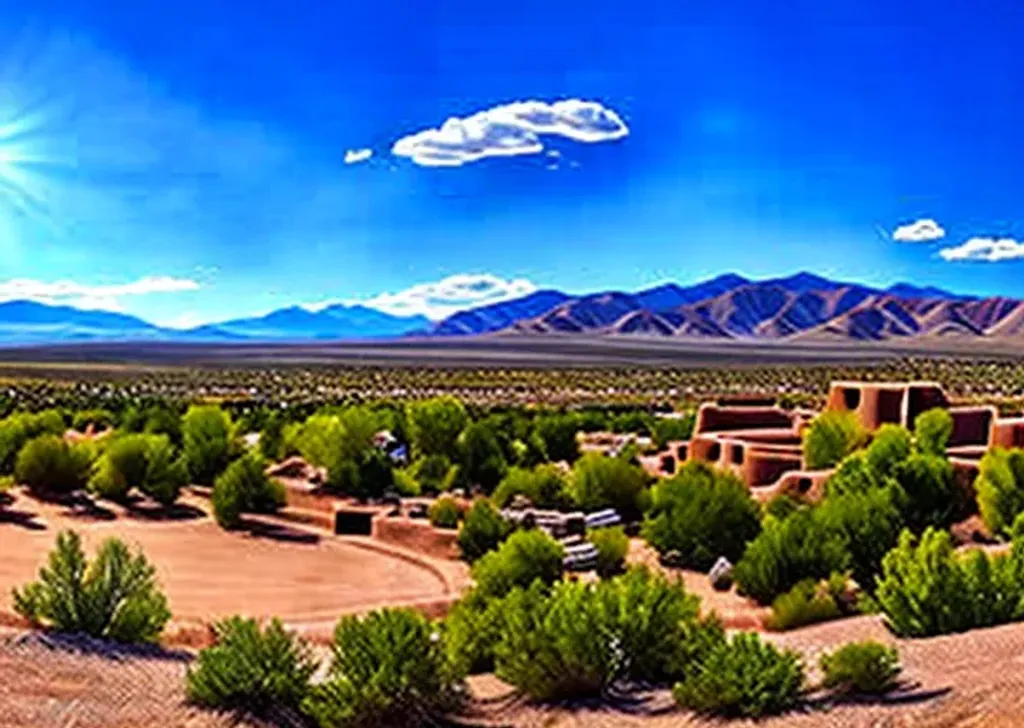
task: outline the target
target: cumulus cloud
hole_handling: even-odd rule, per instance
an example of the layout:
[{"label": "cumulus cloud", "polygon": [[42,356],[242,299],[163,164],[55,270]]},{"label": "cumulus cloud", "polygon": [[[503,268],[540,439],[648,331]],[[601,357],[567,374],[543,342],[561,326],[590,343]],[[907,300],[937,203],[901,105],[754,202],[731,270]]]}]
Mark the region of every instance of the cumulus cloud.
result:
[{"label": "cumulus cloud", "polygon": [[975,237],[957,246],[945,248],[939,251],[939,255],[946,261],[966,261],[997,262],[1024,258],[1024,242],[1019,242],[1011,238],[997,239],[993,238]]},{"label": "cumulus cloud", "polygon": [[405,157],[422,166],[460,166],[486,158],[537,154],[545,150],[541,136],[557,136],[581,143],[594,143],[615,140],[629,135],[628,128],[617,113],[597,102],[570,99],[551,103],[533,100],[500,105],[464,118],[451,117],[438,129],[427,129],[402,138],[393,145],[392,154]]},{"label": "cumulus cloud", "polygon": [[436,321],[462,310],[522,297],[538,290],[533,283],[524,279],[507,280],[491,274],[459,274],[447,277],[440,281],[415,285],[398,293],[384,293],[359,303],[393,315],[408,316],[420,314]]},{"label": "cumulus cloud", "polygon": [[892,236],[894,240],[901,242],[927,242],[942,239],[945,235],[945,231],[935,220],[929,219],[919,219],[917,221],[897,227]]},{"label": "cumulus cloud", "polygon": [[373,150],[366,148],[360,149],[351,149],[346,151],[344,157],[344,164],[357,164],[369,160],[373,155]]},{"label": "cumulus cloud", "polygon": [[72,305],[81,308],[112,310],[116,311],[123,310],[120,298],[163,293],[176,293],[196,290],[201,286],[194,280],[164,276],[148,276],[129,283],[100,285],[88,285],[65,279],[49,282],[31,279],[12,279],[0,282],[0,301],[19,300],[31,300],[44,303]]}]

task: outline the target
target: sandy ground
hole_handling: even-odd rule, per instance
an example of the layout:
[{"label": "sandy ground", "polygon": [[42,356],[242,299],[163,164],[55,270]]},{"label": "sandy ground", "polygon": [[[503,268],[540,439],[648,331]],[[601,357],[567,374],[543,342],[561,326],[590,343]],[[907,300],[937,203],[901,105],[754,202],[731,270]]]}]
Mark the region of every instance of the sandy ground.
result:
[{"label": "sandy ground", "polygon": [[11,611],[11,589],[35,578],[60,529],[72,528],[79,532],[89,553],[105,538],[115,535],[142,549],[155,566],[177,626],[207,621],[236,613],[257,617],[280,616],[289,626],[329,633],[339,615],[391,604],[427,602],[451,596],[459,587],[459,564],[436,564],[430,559],[367,539],[335,537],[313,529],[269,519],[253,520],[254,529],[240,534],[223,531],[202,510],[204,502],[192,499],[182,506],[177,520],[153,520],[145,515],[110,511],[104,518],[95,513],[76,514],[66,507],[42,504],[21,495],[0,514],[0,611]]}]

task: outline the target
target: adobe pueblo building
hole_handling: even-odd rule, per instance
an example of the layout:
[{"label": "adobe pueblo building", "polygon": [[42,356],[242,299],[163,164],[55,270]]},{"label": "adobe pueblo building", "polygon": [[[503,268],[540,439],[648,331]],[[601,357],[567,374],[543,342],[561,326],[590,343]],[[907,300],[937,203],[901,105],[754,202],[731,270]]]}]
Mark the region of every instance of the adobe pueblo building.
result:
[{"label": "adobe pueblo building", "polygon": [[[689,441],[669,444],[668,451],[657,455],[656,468],[664,475],[671,475],[677,463],[688,459],[703,461],[734,473],[746,483],[756,497],[766,500],[779,494],[799,495],[813,500],[822,496],[824,483],[833,470],[808,470],[802,454],[802,433],[817,413],[809,410],[787,410],[775,405],[772,400],[747,400],[728,398],[701,405],[697,413],[694,431]],[[953,418],[953,429],[948,448],[948,455],[962,486],[972,490],[981,457],[991,447],[1024,447],[1024,418],[1000,418],[994,406],[954,407],[940,385],[932,382],[872,383],[842,381],[831,384],[825,410],[852,411],[869,434],[888,422],[912,429],[915,417],[932,408],[945,408]]]}]

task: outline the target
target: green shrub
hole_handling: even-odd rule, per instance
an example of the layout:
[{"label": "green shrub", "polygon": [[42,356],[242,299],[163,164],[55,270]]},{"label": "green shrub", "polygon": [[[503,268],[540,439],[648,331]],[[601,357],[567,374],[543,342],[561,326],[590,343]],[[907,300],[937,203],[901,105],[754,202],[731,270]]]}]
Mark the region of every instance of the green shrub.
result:
[{"label": "green shrub", "polygon": [[934,408],[918,415],[914,422],[914,435],[917,447],[923,454],[939,456],[945,455],[953,429],[953,418],[947,410],[940,408]]},{"label": "green shrub", "polygon": [[681,705],[701,713],[719,714],[729,717],[758,717],[782,712],[797,706],[804,683],[803,667],[796,653],[789,651],[781,651],[752,633],[738,633],[730,641],[717,644],[691,673],[674,687],[673,694]]},{"label": "green shrub", "polygon": [[395,469],[393,472],[393,487],[399,496],[404,497],[416,497],[421,495],[421,488],[420,484],[414,476],[406,469]]},{"label": "green shrub", "polygon": [[734,579],[741,593],[767,605],[805,579],[819,580],[828,577],[832,572],[845,570],[848,559],[846,539],[840,534],[826,530],[812,509],[798,510],[782,520],[766,517],[761,533],[748,544],[743,556],[734,568]]},{"label": "green shrub", "polygon": [[815,470],[833,467],[848,455],[860,447],[866,440],[867,434],[854,413],[845,411],[832,410],[824,412],[814,419],[803,434],[803,452],[807,469]]},{"label": "green shrub", "polygon": [[579,458],[580,454],[576,433],[582,429],[582,421],[574,414],[551,414],[538,417],[535,421],[535,431],[543,443],[543,449],[549,459],[553,462],[563,461],[572,464]]},{"label": "green shrub", "polygon": [[283,460],[286,456],[286,443],[284,431],[286,423],[279,413],[274,412],[266,420],[263,427],[260,431],[258,446],[261,454],[270,462],[277,462]]},{"label": "green shrub", "polygon": [[434,501],[431,505],[428,512],[429,521],[435,528],[452,529],[457,529],[462,515],[462,511],[457,501],[453,497],[445,496]]},{"label": "green shrub", "polygon": [[561,545],[551,537],[539,529],[532,529],[512,533],[496,551],[488,552],[473,564],[472,574],[480,594],[486,598],[503,597],[517,587],[528,588],[536,579],[549,586],[562,577],[564,552]]},{"label": "green shrub", "polygon": [[[989,555],[979,549],[958,555],[948,532],[927,528],[918,541],[910,531],[903,531],[896,547],[883,559],[883,574],[878,580],[875,597],[892,631],[901,637],[923,637],[957,632],[1016,621],[1024,617],[1024,539],[1017,537],[1011,554]],[[1024,529],[1024,517],[1014,530]]]},{"label": "green shrub", "polygon": [[[830,571],[850,571],[856,583],[869,589],[880,572],[882,559],[897,542],[903,523],[899,502],[902,494],[898,486],[878,489],[862,494],[854,493],[836,497],[827,497],[812,513],[820,531],[845,544],[845,557],[841,565]],[[808,574],[822,579],[828,575]]]},{"label": "green shrub", "polygon": [[445,396],[409,404],[407,408],[406,415],[409,436],[412,449],[417,456],[441,455],[451,460],[458,456],[457,442],[460,435],[469,422],[469,417],[463,404],[457,398]]},{"label": "green shrub", "polygon": [[501,628],[504,602],[502,598],[486,598],[476,589],[468,591],[452,608],[444,620],[445,644],[450,660],[458,672],[465,674],[476,674],[494,672],[494,649],[501,636]]},{"label": "green shrub", "polygon": [[795,498],[787,494],[781,494],[771,498],[763,505],[763,515],[770,516],[778,520],[782,520],[803,506],[801,502]]},{"label": "green shrub", "polygon": [[411,472],[420,485],[423,491],[429,493],[444,492],[451,489],[456,476],[456,469],[446,455],[428,455],[414,462],[411,467]]},{"label": "green shrub", "polygon": [[993,534],[1007,534],[1016,517],[1024,511],[1024,449],[1012,449],[994,448],[985,454],[980,463],[978,476],[975,483],[979,511],[984,522]]},{"label": "green shrub", "polygon": [[34,493],[41,494],[69,493],[83,488],[87,485],[91,463],[91,449],[84,446],[70,445],[59,436],[46,434],[35,438],[27,442],[18,454],[14,470],[15,479]]},{"label": "green shrub", "polygon": [[0,421],[0,474],[13,474],[18,454],[29,440],[46,434],[61,436],[65,431],[65,424],[61,415],[52,409],[35,414],[31,413],[20,413],[11,415]]},{"label": "green shrub", "polygon": [[640,516],[646,508],[649,495],[647,491],[646,476],[642,469],[619,458],[607,457],[599,453],[592,452],[584,455],[574,464],[571,482],[571,492],[576,503],[585,510],[614,509],[627,521],[633,520]]},{"label": "green shrub", "polygon": [[182,419],[182,427],[184,451],[191,480],[198,484],[208,486],[225,470],[238,449],[230,416],[216,405],[191,406]]},{"label": "green shrub", "polygon": [[419,726],[433,724],[446,713],[457,707],[463,696],[462,676],[448,658],[438,628],[413,609],[383,609],[362,617],[354,616],[342,618],[335,631],[332,663],[326,681],[313,686],[303,704],[304,711],[322,726]]},{"label": "green shrub", "polygon": [[245,513],[272,513],[286,504],[286,496],[283,486],[265,474],[265,462],[257,452],[251,452],[231,463],[225,471],[217,478],[213,488],[212,499],[215,517],[219,525],[228,529],[238,528],[241,524],[241,515]]},{"label": "green shrub", "polygon": [[82,632],[94,637],[129,643],[155,642],[170,618],[166,599],[158,587],[154,569],[141,552],[135,554],[120,540],[113,538],[104,541],[92,561],[87,561],[78,534],[66,530],[58,535],[55,549],[49,555],[47,565],[40,570],[39,579],[13,592],[14,606],[17,612],[37,625],[63,632]]},{"label": "green shrub", "polygon": [[914,453],[896,467],[894,477],[904,492],[901,507],[906,526],[915,532],[922,532],[927,526],[946,527],[965,516],[970,508],[956,484],[953,467],[944,456],[922,453]]},{"label": "green shrub", "polygon": [[139,488],[142,492],[165,505],[172,504],[188,481],[187,466],[183,458],[175,457],[168,435],[127,434],[113,438],[94,465],[88,485],[91,491],[103,498],[116,501],[123,501],[133,488]]},{"label": "green shrub", "polygon": [[689,440],[693,431],[696,417],[693,411],[684,412],[681,417],[659,417],[653,426],[652,439],[659,450],[664,448],[669,442]]},{"label": "green shrub", "polygon": [[492,495],[492,499],[499,508],[507,507],[517,495],[523,495],[535,506],[539,508],[561,509],[570,506],[572,502],[566,479],[558,467],[552,464],[542,464],[531,470],[520,468],[512,468],[502,480]]},{"label": "green shrub", "polygon": [[309,682],[316,668],[316,663],[308,647],[285,629],[279,620],[274,619],[263,629],[253,620],[235,616],[219,622],[214,627],[216,644],[201,650],[186,676],[186,692],[190,702],[209,708],[240,711],[262,718],[298,719],[300,706],[309,689]]},{"label": "green shrub", "polygon": [[767,626],[773,630],[782,631],[838,618],[843,614],[833,594],[826,588],[822,589],[822,583],[809,579],[798,583],[788,592],[779,596],[773,601]]},{"label": "green shrub", "polygon": [[466,561],[472,563],[487,553],[498,548],[512,531],[512,525],[505,520],[488,499],[477,498],[468,510],[458,534],[458,543],[462,557]]},{"label": "green shrub", "polygon": [[589,540],[595,547],[597,551],[595,571],[601,577],[613,576],[622,572],[625,567],[625,562],[629,549],[629,538],[621,526],[598,528],[589,534]]},{"label": "green shrub", "polygon": [[140,487],[143,493],[164,506],[169,506],[176,501],[182,488],[188,483],[189,475],[186,461],[183,456],[176,456],[173,451],[170,439],[167,435],[157,435],[149,434],[146,452],[146,469]]},{"label": "green shrub", "polygon": [[821,655],[820,666],[824,676],[823,685],[838,692],[877,695],[887,693],[896,687],[898,677],[901,671],[898,650],[874,641],[866,641],[846,644],[834,652]]},{"label": "green shrub", "polygon": [[652,490],[651,507],[643,526],[642,534],[661,554],[678,551],[685,566],[706,571],[723,555],[734,563],[740,559],[747,543],[755,538],[761,530],[760,512],[747,487],[734,475],[715,469],[703,462],[686,462],[675,477],[659,482]]}]

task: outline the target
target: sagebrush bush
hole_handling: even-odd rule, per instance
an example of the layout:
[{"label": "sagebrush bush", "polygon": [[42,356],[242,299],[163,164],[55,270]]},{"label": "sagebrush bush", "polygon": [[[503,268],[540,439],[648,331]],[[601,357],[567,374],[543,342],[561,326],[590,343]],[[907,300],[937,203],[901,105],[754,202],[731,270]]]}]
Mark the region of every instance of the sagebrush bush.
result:
[{"label": "sagebrush bush", "polygon": [[978,475],[975,482],[979,512],[986,525],[993,534],[1003,535],[1007,534],[1016,517],[1024,511],[1024,449],[1012,449],[994,448],[986,453],[980,462]]},{"label": "sagebrush bush", "polygon": [[225,471],[215,481],[211,498],[215,517],[219,525],[228,529],[238,528],[241,524],[241,516],[245,513],[272,513],[286,504],[286,495],[283,486],[269,477],[265,471],[265,462],[257,452],[253,451],[231,463]]},{"label": "sagebrush bush", "polygon": [[459,704],[464,695],[463,676],[448,658],[441,630],[413,609],[384,609],[362,616],[344,617],[337,625],[334,636],[333,658],[326,681],[313,685],[303,704],[303,710],[321,726],[417,726],[432,724]]},{"label": "sagebrush bush", "polygon": [[513,532],[496,551],[489,552],[475,562],[472,568],[472,576],[481,595],[488,598],[503,597],[517,587],[528,588],[536,579],[549,586],[562,577],[564,553],[562,546],[550,536],[537,528]]},{"label": "sagebrush bush", "polygon": [[828,583],[808,579],[797,584],[788,592],[779,596],[773,601],[767,626],[773,630],[782,631],[842,617],[843,612],[835,596],[828,587]]},{"label": "sagebrush bush", "polygon": [[730,640],[721,642],[714,646],[694,670],[674,687],[673,694],[682,706],[700,713],[718,714],[728,717],[747,717],[752,718],[784,712],[796,706],[800,698],[804,683],[804,670],[798,655],[791,651],[781,651],[752,633],[738,633]]},{"label": "sagebrush bush", "polygon": [[597,552],[595,568],[596,573],[602,577],[608,577],[621,573],[624,569],[630,543],[629,538],[623,527],[619,526],[599,528],[589,533],[588,539],[594,546]]},{"label": "sagebrush bush", "polygon": [[450,529],[454,529],[458,528],[459,522],[462,517],[462,511],[459,504],[454,498],[447,496],[443,496],[432,503],[428,511],[429,522],[436,528]]},{"label": "sagebrush bush", "polygon": [[449,658],[458,671],[464,674],[478,674],[494,671],[494,649],[501,635],[501,624],[504,602],[502,598],[487,598],[474,588],[464,595],[450,610],[444,621],[445,643]]},{"label": "sagebrush bush", "polygon": [[70,445],[59,436],[46,434],[31,440],[26,443],[17,456],[14,472],[15,479],[36,494],[59,494],[70,493],[86,487],[92,462],[93,450],[85,445]]},{"label": "sagebrush bush", "polygon": [[458,533],[457,540],[462,558],[471,564],[488,552],[496,550],[512,531],[512,526],[498,511],[490,501],[484,498],[477,498],[467,512]]},{"label": "sagebrush bush", "polygon": [[953,421],[952,416],[947,410],[940,408],[934,408],[918,415],[913,424],[916,445],[920,452],[930,455],[944,456],[953,430]]},{"label": "sagebrush bush", "polygon": [[105,540],[92,560],[87,560],[78,535],[70,530],[58,534],[55,548],[48,556],[47,565],[40,569],[39,579],[13,592],[14,606],[17,612],[37,625],[63,632],[80,632],[99,638],[128,643],[155,642],[171,617],[165,597],[158,587],[154,568],[141,552],[134,553],[119,539],[113,538]]},{"label": "sagebrush bush", "polygon": [[88,485],[90,490],[100,497],[116,501],[123,501],[134,487],[166,506],[172,504],[188,481],[187,465],[183,457],[176,457],[168,436],[148,434],[127,434],[116,437],[107,444],[102,454],[94,464]]},{"label": "sagebrush bush", "polygon": [[1024,526],[1024,516],[1016,522],[1013,550],[1008,554],[990,555],[978,549],[958,555],[948,532],[927,528],[918,541],[909,530],[901,534],[898,545],[883,559],[883,572],[877,583],[875,598],[893,632],[902,637],[923,637],[957,632],[1024,619],[1024,540],[1021,536]]},{"label": "sagebrush bush", "polygon": [[578,459],[573,468],[571,480],[571,491],[574,501],[584,510],[615,509],[626,522],[638,518],[647,507],[649,496],[645,474],[643,470],[621,458],[607,457],[601,453],[591,452]]},{"label": "sagebrush bush", "polygon": [[832,410],[823,412],[814,419],[803,434],[803,453],[807,469],[815,470],[833,467],[845,457],[863,445],[868,435],[854,413],[845,411]]},{"label": "sagebrush bush", "polygon": [[841,693],[854,693],[872,695],[884,694],[895,688],[901,669],[898,650],[894,647],[888,647],[876,641],[865,641],[846,644],[833,652],[822,655],[819,663],[824,676],[823,686]]},{"label": "sagebrush bush", "polygon": [[215,644],[200,651],[194,663],[189,667],[186,677],[186,693],[191,702],[205,707],[245,712],[261,718],[298,719],[301,704],[308,692],[310,679],[317,668],[310,649],[293,634],[285,630],[281,622],[275,618],[263,630],[255,620],[236,616],[220,621],[214,626]]},{"label": "sagebrush bush", "polygon": [[45,434],[62,436],[65,431],[65,423],[62,416],[54,410],[48,410],[37,413],[21,413],[13,414],[0,421],[0,474],[13,474],[18,454],[29,440]]},{"label": "sagebrush bush", "polygon": [[567,481],[558,467],[551,464],[541,464],[532,469],[512,468],[502,480],[492,495],[492,499],[499,508],[507,507],[517,495],[526,496],[534,506],[540,508],[561,509],[571,506],[572,500]]},{"label": "sagebrush bush", "polygon": [[685,566],[704,571],[709,570],[719,557],[725,557],[734,563],[741,557],[747,543],[755,538],[761,530],[760,511],[745,484],[732,474],[717,470],[704,462],[692,461],[685,463],[676,476],[660,482],[652,488],[651,507],[644,522],[642,532],[645,539],[661,553],[678,552]]}]

